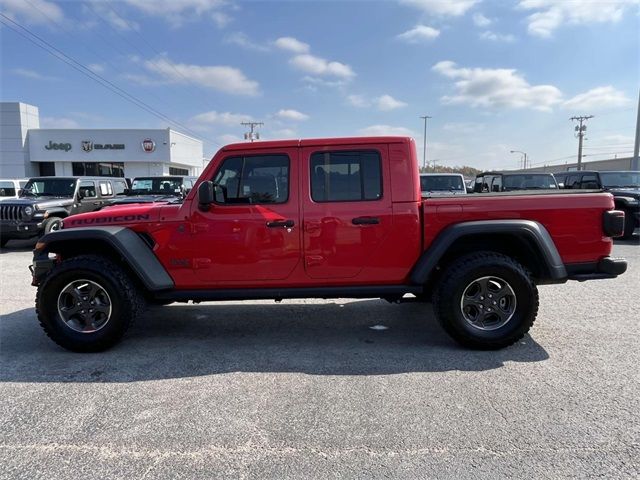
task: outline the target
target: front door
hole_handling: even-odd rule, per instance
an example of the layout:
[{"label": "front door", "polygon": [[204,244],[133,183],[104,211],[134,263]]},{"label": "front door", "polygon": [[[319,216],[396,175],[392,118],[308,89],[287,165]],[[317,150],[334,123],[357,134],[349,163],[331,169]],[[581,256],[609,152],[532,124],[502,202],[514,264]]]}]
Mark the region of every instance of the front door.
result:
[{"label": "front door", "polygon": [[199,211],[197,201],[193,203],[191,217],[193,236],[192,268],[200,282],[209,285],[234,282],[239,286],[259,285],[265,281],[285,280],[291,274],[300,260],[301,252],[298,180],[298,148],[286,148],[278,151],[255,151],[250,154],[232,153],[221,160],[219,167],[211,179],[216,186],[216,201],[207,212]]},{"label": "front door", "polygon": [[92,180],[81,180],[78,189],[79,197],[79,201],[75,201],[74,204],[73,210],[71,214],[85,213],[94,211],[100,208],[101,203],[96,186],[96,182]]},{"label": "front door", "polygon": [[[304,226],[304,265],[307,276],[316,279],[357,278],[366,266],[373,263],[372,259],[384,254],[379,248],[392,229],[393,216],[388,167],[388,145],[374,145],[365,149],[360,146],[349,146],[328,149],[324,148],[305,147],[302,151],[304,171],[303,182],[305,190],[303,206]],[[367,280],[376,280],[368,275]]]}]

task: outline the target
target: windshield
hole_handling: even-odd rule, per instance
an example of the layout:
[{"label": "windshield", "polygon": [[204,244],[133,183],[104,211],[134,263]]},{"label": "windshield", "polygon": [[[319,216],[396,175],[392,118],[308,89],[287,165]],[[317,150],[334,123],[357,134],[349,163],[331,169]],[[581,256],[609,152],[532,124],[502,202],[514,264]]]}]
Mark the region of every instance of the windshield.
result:
[{"label": "windshield", "polygon": [[33,179],[28,181],[24,188],[21,196],[28,196],[41,197],[45,196],[64,197],[73,197],[75,191],[76,179],[53,178],[39,179]]},{"label": "windshield", "polygon": [[633,172],[600,172],[601,181],[604,187],[613,188],[619,188],[623,187],[632,188],[640,188],[640,172]]},{"label": "windshield", "polygon": [[519,190],[542,189],[554,189],[558,188],[555,178],[551,174],[545,175],[534,175],[523,174],[519,175],[505,175],[503,178],[503,190]]},{"label": "windshield", "polygon": [[134,178],[132,185],[131,192],[134,195],[156,194],[157,195],[180,195],[182,191],[181,187],[182,185],[182,178]]},{"label": "windshield", "polygon": [[421,191],[463,191],[465,190],[463,182],[461,177],[452,175],[430,175],[428,176],[421,176],[420,179]]}]

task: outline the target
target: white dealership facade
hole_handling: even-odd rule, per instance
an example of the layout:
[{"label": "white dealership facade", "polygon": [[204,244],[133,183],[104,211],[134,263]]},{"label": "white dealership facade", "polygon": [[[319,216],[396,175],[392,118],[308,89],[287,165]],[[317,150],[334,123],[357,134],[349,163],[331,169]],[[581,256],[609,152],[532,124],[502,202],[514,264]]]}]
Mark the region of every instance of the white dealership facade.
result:
[{"label": "white dealership facade", "polygon": [[134,177],[156,175],[199,175],[203,166],[203,145],[201,141],[171,129],[40,129],[38,107],[19,102],[2,102],[0,106],[0,178],[25,178],[41,175],[72,176],[83,175]]}]

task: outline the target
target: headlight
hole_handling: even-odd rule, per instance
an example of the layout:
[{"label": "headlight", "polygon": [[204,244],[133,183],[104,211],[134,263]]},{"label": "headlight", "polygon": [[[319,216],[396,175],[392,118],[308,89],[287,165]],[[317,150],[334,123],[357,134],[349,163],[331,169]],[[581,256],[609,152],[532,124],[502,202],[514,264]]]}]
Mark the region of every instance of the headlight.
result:
[{"label": "headlight", "polygon": [[634,206],[639,204],[640,202],[640,200],[632,197],[618,197],[620,200],[630,206]]},{"label": "headlight", "polygon": [[34,212],[34,211],[33,207],[29,206],[25,206],[27,207],[24,207],[23,211],[26,217],[31,217]]}]

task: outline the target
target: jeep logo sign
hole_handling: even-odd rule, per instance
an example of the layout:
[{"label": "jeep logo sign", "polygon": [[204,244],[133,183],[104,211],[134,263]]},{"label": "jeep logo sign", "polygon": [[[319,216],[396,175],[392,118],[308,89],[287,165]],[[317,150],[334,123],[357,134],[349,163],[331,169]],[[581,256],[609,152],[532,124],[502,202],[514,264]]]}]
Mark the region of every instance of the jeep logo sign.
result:
[{"label": "jeep logo sign", "polygon": [[72,149],[72,145],[69,143],[54,143],[51,141],[49,141],[49,144],[44,147],[45,149],[50,150],[62,150],[66,152],[70,151]]}]

